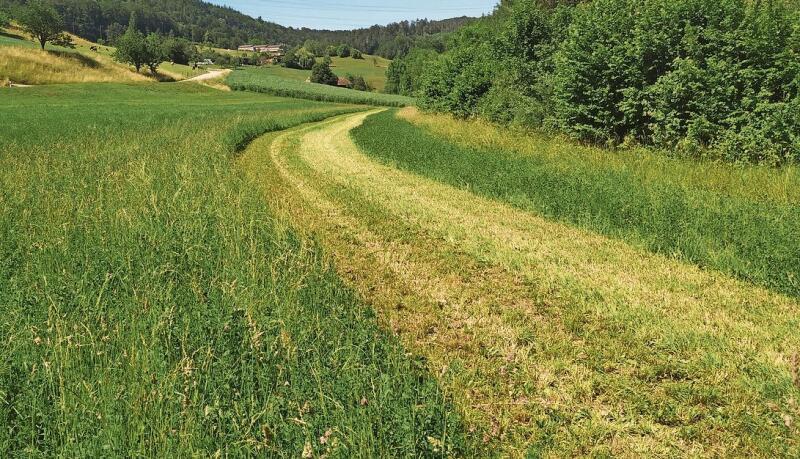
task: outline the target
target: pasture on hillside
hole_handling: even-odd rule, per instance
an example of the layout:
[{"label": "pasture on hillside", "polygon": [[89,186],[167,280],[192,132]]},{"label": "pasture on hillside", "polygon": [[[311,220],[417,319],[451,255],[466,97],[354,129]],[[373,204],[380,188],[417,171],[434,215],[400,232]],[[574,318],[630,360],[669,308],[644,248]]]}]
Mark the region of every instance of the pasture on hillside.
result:
[{"label": "pasture on hillside", "polygon": [[[344,77],[348,75],[362,76],[370,87],[375,91],[382,92],[385,87],[386,81],[386,71],[389,65],[390,61],[379,56],[364,55],[362,59],[332,57],[331,69],[337,76]],[[271,75],[294,80],[305,81],[311,76],[311,70],[305,70],[288,68],[278,65],[268,65],[260,69]]]},{"label": "pasture on hillside", "polygon": [[339,279],[317,244],[293,230],[281,216],[268,210],[259,187],[239,170],[238,157],[251,140],[270,132],[362,108],[238,92],[224,92],[190,84],[93,84],[0,89],[0,324],[0,456],[77,457],[273,456],[280,457],[463,456],[467,443],[461,418],[420,359],[409,355],[397,341],[378,326],[373,311]]},{"label": "pasture on hillside", "polygon": [[[96,44],[76,36],[72,36],[75,45],[73,49],[48,44],[45,51],[40,50],[37,44],[30,40],[21,29],[13,27],[4,30],[0,28],[0,81],[8,81],[24,84],[44,84],[98,82],[135,82],[153,80],[152,75],[145,71],[138,74],[130,67],[112,60],[115,48]],[[206,69],[194,69],[187,65],[164,62],[160,66],[157,78],[163,80],[180,80],[206,73]]]}]

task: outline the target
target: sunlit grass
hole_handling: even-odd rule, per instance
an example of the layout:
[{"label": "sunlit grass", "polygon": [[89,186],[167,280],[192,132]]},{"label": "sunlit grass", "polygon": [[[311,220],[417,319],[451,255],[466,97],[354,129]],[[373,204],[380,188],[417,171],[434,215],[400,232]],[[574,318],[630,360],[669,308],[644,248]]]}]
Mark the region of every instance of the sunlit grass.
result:
[{"label": "sunlit grass", "polygon": [[147,77],[131,71],[113,62],[108,58],[91,58],[78,53],[65,51],[43,51],[39,49],[10,46],[1,46],[0,51],[0,77],[15,83],[37,85],[59,83],[116,82],[135,82],[152,81]]},{"label": "sunlit grass", "polygon": [[662,158],[647,152],[611,152],[601,149],[580,147],[565,141],[515,133],[479,123],[459,122],[443,116],[408,114],[419,127],[388,112],[371,118],[353,134],[357,142],[369,155],[422,175],[547,216],[618,238],[651,251],[675,257],[794,296],[800,296],[800,233],[796,230],[800,225],[800,180],[795,169],[744,168],[721,164]]},{"label": "sunlit grass", "polygon": [[[800,315],[798,300],[668,256],[657,255],[631,244],[547,218],[464,188],[441,183],[427,172],[397,170],[408,159],[386,160],[384,151],[377,162],[356,147],[348,133],[365,115],[357,113],[256,141],[244,156],[260,174],[269,201],[316,235],[335,256],[339,271],[370,300],[407,346],[422,354],[461,409],[480,443],[476,457],[497,453],[504,457],[794,457],[800,452],[798,359]],[[382,140],[393,136],[414,146],[430,147],[432,143],[416,143],[389,121],[379,125]],[[422,147],[413,154],[438,156],[443,152]],[[450,156],[449,161],[471,163],[472,157]],[[496,173],[493,160],[485,161],[487,173]]]},{"label": "sunlit grass", "polygon": [[74,50],[47,44],[45,53],[19,27],[13,26],[4,30],[0,29],[0,81],[9,81],[24,84],[38,84],[100,82],[117,82],[167,80],[180,80],[189,78],[205,73],[208,69],[194,69],[187,65],[164,62],[159,68],[158,74],[155,78],[145,68],[138,75],[132,67],[117,62],[112,59],[115,48],[94,43],[71,34],[75,46]]},{"label": "sunlit grass", "polygon": [[458,417],[424,368],[378,327],[371,310],[340,281],[315,243],[299,236],[268,210],[258,188],[235,169],[234,160],[250,140],[264,133],[354,110],[352,106],[330,105],[244,93],[227,93],[194,85],[106,85],[92,84],[0,90],[0,278],[0,455],[4,457],[165,457],[188,456],[354,457],[442,455],[437,438],[454,437],[449,453],[458,455],[463,435]]}]

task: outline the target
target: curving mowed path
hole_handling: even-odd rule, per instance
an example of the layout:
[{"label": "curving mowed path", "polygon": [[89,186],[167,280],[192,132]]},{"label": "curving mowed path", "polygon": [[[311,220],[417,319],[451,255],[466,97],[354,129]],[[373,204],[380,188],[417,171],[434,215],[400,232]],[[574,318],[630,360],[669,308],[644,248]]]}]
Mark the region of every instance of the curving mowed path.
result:
[{"label": "curving mowed path", "polygon": [[375,307],[382,322],[398,334],[407,348],[426,359],[427,365],[467,417],[478,451],[519,457],[528,451],[560,456],[595,454],[673,456],[790,455],[799,453],[800,390],[792,378],[800,348],[800,307],[796,300],[581,230],[379,163],[359,152],[348,133],[374,111],[341,117],[262,137],[250,146],[239,163],[263,189],[272,208],[288,216],[292,224],[318,237],[332,256],[340,273]]}]

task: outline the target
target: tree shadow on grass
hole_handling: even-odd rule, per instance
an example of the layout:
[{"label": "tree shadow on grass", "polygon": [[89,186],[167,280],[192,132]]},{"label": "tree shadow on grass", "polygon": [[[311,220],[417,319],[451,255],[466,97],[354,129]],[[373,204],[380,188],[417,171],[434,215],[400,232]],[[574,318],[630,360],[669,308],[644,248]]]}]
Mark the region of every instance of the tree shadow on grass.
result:
[{"label": "tree shadow on grass", "polygon": [[66,51],[48,50],[47,52],[53,55],[73,61],[76,64],[93,69],[97,69],[101,67],[101,64],[96,60],[91,57],[82,54],[77,52],[70,51]]},{"label": "tree shadow on grass", "polygon": [[154,74],[150,74],[148,71],[148,75],[156,80],[156,81],[161,82],[174,82],[177,80],[176,79],[169,75],[157,72]]},{"label": "tree shadow on grass", "polygon": [[26,41],[30,41],[27,38],[20,35],[8,31],[0,30],[0,36]]}]

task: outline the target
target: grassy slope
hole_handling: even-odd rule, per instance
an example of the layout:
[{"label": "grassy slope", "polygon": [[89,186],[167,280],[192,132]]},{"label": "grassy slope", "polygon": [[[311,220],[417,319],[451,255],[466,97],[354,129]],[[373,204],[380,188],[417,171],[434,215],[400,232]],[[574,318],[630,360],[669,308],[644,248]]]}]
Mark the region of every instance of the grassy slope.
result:
[{"label": "grassy slope", "polygon": [[[492,451],[513,456],[646,456],[791,457],[800,453],[800,389],[792,379],[800,343],[800,306],[795,300],[585,231],[556,223],[492,200],[378,163],[361,153],[347,134],[365,115],[355,115],[258,141],[245,153],[245,163],[261,181],[272,204],[318,235],[337,258],[339,269],[380,309],[381,315],[409,346],[424,355],[464,411],[468,421]],[[382,139],[397,134],[391,126],[383,126]]]},{"label": "grassy slope", "polygon": [[390,61],[379,56],[363,55],[364,59],[341,58],[337,57],[332,58],[332,69],[337,75],[342,76],[350,74],[363,76],[368,84],[377,91],[383,91],[386,80],[386,71]]},{"label": "grassy slope", "polygon": [[137,74],[113,62],[109,58],[91,57],[76,52],[51,50],[45,51],[38,49],[13,46],[1,46],[0,51],[0,80],[9,80],[14,83],[38,85],[43,84],[67,83],[104,82],[144,82],[153,80],[143,75]]},{"label": "grassy slope", "polygon": [[267,65],[260,68],[260,70],[270,75],[286,79],[298,81],[307,81],[310,77],[311,71],[298,69],[287,68],[280,65]]},{"label": "grassy slope", "polygon": [[385,106],[405,106],[414,104],[413,99],[407,97],[359,91],[306,82],[273,75],[267,70],[260,68],[251,68],[235,71],[225,80],[232,89],[260,92],[269,94],[332,102]]},{"label": "grassy slope", "polygon": [[[345,76],[349,74],[358,75],[362,76],[372,88],[380,92],[384,89],[386,80],[386,71],[390,61],[378,56],[365,55],[363,60],[337,57],[332,58],[332,70],[339,76]],[[294,80],[303,81],[307,80],[310,76],[310,70],[289,69],[276,65],[262,67],[269,74]]]},{"label": "grassy slope", "polygon": [[17,46],[29,48],[36,48],[37,46],[34,42],[25,39],[20,33],[17,29],[4,29],[0,28],[0,46]]},{"label": "grassy slope", "polygon": [[[138,76],[130,67],[122,65],[111,59],[115,48],[101,45],[73,36],[76,47],[71,49],[47,45],[47,52],[40,51],[37,44],[27,39],[20,29],[12,27],[4,30],[0,29],[0,79],[26,84],[42,84],[88,82],[112,82],[145,81],[152,78],[146,71]],[[178,80],[189,78],[204,73],[205,69],[193,69],[189,66],[164,62],[159,68],[160,78]],[[98,51],[93,51],[90,47],[97,47]]]},{"label": "grassy slope", "polygon": [[336,278],[314,244],[300,238],[265,209],[263,198],[233,165],[231,155],[260,133],[354,109],[245,93],[226,93],[192,85],[72,85],[0,90],[0,310],[0,456],[106,456],[257,455],[300,457],[304,450],[341,457],[416,456],[434,453],[443,439],[455,449],[460,445],[458,423],[437,387],[418,362],[409,360],[397,343],[379,330],[371,312]]},{"label": "grassy slope", "polygon": [[[385,113],[371,119],[354,133],[358,144],[376,158],[455,186],[462,186],[476,193],[508,202],[518,207],[622,239],[655,252],[678,257],[796,297],[800,297],[800,234],[797,230],[800,225],[800,178],[794,169],[775,171],[714,165],[700,165],[691,161],[667,160],[644,154],[618,154],[576,147],[563,142],[529,138],[514,138],[508,133],[497,132],[494,138],[505,145],[480,144],[482,136],[481,124],[448,122],[446,118],[414,115],[419,122],[438,132],[447,130],[463,141],[460,146],[403,120],[397,120],[392,113]],[[527,149],[527,153],[505,149],[514,140]]]}]

